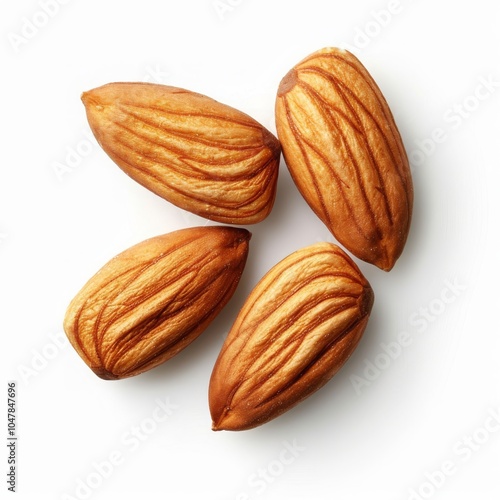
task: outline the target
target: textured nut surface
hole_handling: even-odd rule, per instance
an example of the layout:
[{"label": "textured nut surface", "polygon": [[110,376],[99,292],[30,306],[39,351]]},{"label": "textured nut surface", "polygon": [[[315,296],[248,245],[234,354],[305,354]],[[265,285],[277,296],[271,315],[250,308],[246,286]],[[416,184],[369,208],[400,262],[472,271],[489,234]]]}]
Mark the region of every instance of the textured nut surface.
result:
[{"label": "textured nut surface", "polygon": [[111,83],[84,93],[82,99],[86,109],[88,122],[98,142],[115,163],[132,178],[153,192],[179,207],[211,220],[233,224],[252,224],[263,220],[270,212],[274,203],[281,150],[278,140],[269,131],[248,115],[203,95],[179,88],[149,83],[132,83]]},{"label": "textured nut surface", "polygon": [[124,251],[105,264],[84,286],[70,303],[64,321],[64,329],[72,345],[90,368],[102,379],[117,379],[133,376],[159,365],[179,352],[199,336],[225,305],[234,293],[246,262],[250,233],[244,229],[216,226],[184,229],[146,240]]},{"label": "textured nut surface", "polygon": [[293,253],[273,267],[256,286],[247,299],[224,343],[212,373],[209,389],[209,402],[214,430],[244,430],[258,426],[276,417],[294,406],[325,384],[344,364],[356,347],[365,329],[373,303],[372,289],[350,257],[339,247],[330,243],[318,243]]},{"label": "textured nut surface", "polygon": [[404,146],[388,105],[376,83],[358,59],[347,51],[334,48],[325,48],[310,55],[294,67],[281,81],[276,102],[276,125],[285,160],[296,185],[309,205],[341,244],[356,256],[387,271],[392,268],[403,250],[409,230],[412,212],[413,192],[410,168]]}]

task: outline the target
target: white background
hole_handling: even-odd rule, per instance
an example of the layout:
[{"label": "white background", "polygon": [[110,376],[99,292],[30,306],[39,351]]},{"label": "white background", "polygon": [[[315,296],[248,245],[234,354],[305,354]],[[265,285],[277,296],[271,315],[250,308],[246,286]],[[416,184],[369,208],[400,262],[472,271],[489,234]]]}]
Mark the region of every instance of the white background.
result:
[{"label": "white background", "polygon": [[[500,4],[494,0],[456,1],[450,0],[274,1],[254,0],[138,1],[124,0],[48,1],[43,14],[42,1],[26,0],[2,5],[0,50],[2,65],[0,104],[2,151],[0,170],[0,249],[1,359],[4,408],[0,436],[6,435],[7,380],[18,381],[18,499],[54,499],[203,498],[208,500],[283,499],[459,500],[500,498],[500,422],[500,370],[498,264],[500,89]],[[216,356],[242,302],[265,271],[292,251],[320,240],[334,240],[300,197],[282,161],[276,205],[267,220],[249,228],[253,234],[248,264],[236,295],[211,327],[178,357],[137,378],[111,382],[97,379],[63,338],[62,322],[66,306],[85,281],[111,257],[144,238],[207,222],[180,210],[131,181],[88,137],[89,131],[80,97],[82,91],[113,81],[154,81],[198,91],[247,112],[274,132],[274,96],[281,77],[299,60],[323,46],[349,47],[373,74],[391,106],[412,162],[415,190],[414,220],[405,252],[390,274],[359,262],[377,297],[371,319],[359,348],[337,376],[319,392],[287,414],[259,428],[241,433],[212,432],[207,400],[208,381]],[[2,499],[6,491],[7,447],[0,454]],[[170,405],[168,417],[158,402]],[[392,345],[392,358],[383,350]]]}]

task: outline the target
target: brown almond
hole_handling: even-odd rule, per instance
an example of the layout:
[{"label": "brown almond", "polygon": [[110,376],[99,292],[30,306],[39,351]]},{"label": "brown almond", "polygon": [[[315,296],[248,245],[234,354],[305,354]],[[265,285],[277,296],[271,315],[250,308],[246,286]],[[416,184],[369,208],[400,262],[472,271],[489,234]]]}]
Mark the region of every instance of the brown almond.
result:
[{"label": "brown almond", "polygon": [[325,48],[312,54],[296,65],[281,81],[276,99],[276,120],[278,136],[281,142],[286,163],[297,187],[307,202],[340,243],[357,257],[389,272],[402,252],[406,242],[412,214],[413,194],[411,172],[403,143],[388,105],[375,81],[357,58],[347,51],[335,48]]},{"label": "brown almond", "polygon": [[344,364],[358,345],[367,324],[373,302],[373,293],[369,284],[351,258],[339,247],[331,243],[319,243],[294,252],[271,269],[256,286],[247,299],[225,341],[213,370],[209,387],[209,402],[214,430],[243,430],[256,427],[275,418],[302,401],[325,384]]},{"label": "brown almond", "polygon": [[199,336],[223,308],[235,291],[246,262],[250,233],[245,229],[216,226],[183,229],[149,239],[131,247],[110,260],[84,286],[69,305],[64,321],[64,329],[72,345],[88,366],[102,379],[119,379],[136,375],[157,366],[177,354]]},{"label": "brown almond", "polygon": [[111,83],[83,93],[82,97],[91,129],[102,148],[123,171],[140,184],[176,206],[211,220],[232,224],[251,224],[259,222],[269,215],[275,199],[279,162],[281,150],[277,138],[251,117],[240,111],[200,94],[174,87],[149,83]]}]

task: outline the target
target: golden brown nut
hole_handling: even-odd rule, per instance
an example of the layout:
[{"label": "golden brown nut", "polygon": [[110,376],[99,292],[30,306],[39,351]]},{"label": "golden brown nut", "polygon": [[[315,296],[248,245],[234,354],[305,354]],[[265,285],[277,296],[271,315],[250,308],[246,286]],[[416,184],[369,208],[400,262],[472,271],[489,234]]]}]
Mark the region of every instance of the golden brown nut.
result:
[{"label": "golden brown nut", "polygon": [[303,400],[325,384],[344,364],[357,346],[365,329],[373,303],[372,289],[350,257],[336,245],[329,243],[319,243],[294,252],[271,269],[256,286],[247,299],[225,341],[212,373],[209,389],[209,402],[214,430],[243,430],[253,428],[277,417]]},{"label": "golden brown nut", "polygon": [[278,136],[281,142],[286,163],[299,190],[313,210],[342,245],[356,256],[387,271],[391,269],[402,252],[406,242],[412,214],[413,192],[410,168],[403,143],[388,105],[376,83],[358,59],[347,51],[335,48],[325,48],[310,55],[294,67],[282,80],[278,91],[276,105],[276,120]]},{"label": "golden brown nut", "polygon": [[82,97],[90,126],[100,145],[121,169],[140,184],[179,207],[211,220],[233,224],[252,224],[263,220],[271,211],[275,198],[281,148],[276,137],[256,121],[244,113],[200,94],[174,87],[149,83],[111,83],[84,93]]},{"label": "golden brown nut", "polygon": [[250,234],[247,230],[230,227],[216,226],[183,229],[149,239],[129,248],[112,259],[86,283],[69,305],[64,321],[64,329],[72,345],[90,368],[102,379],[118,379],[133,376],[148,370],[173,357],[199,336],[222,309],[234,293],[246,262]]}]

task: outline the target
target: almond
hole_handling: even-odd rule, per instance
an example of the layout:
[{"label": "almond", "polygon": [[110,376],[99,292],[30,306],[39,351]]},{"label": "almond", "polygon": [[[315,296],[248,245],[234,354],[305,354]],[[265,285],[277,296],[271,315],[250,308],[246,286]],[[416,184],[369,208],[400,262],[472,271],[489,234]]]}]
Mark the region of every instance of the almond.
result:
[{"label": "almond", "polygon": [[276,125],[286,164],[299,190],[312,209],[344,247],[357,257],[387,271],[391,269],[403,251],[408,235],[412,212],[413,192],[410,168],[402,140],[388,105],[378,86],[360,61],[348,51],[335,48],[325,48],[312,54],[296,65],[281,81],[276,99]]},{"label": "almond", "polygon": [[136,375],[160,364],[177,354],[199,336],[222,309],[234,293],[246,262],[250,233],[244,229],[215,226],[183,229],[149,239],[131,247],[110,260],[84,286],[69,305],[64,321],[64,329],[72,345],[89,367],[102,379],[119,379]]},{"label": "almond", "polygon": [[84,93],[82,97],[90,126],[97,140],[104,150],[124,172],[146,188],[179,207],[208,219],[229,224],[251,224],[259,222],[269,215],[275,199],[279,162],[281,151],[277,138],[255,120],[244,113],[200,94],[174,87],[148,83],[111,83]]},{"label": "almond", "polygon": [[358,345],[367,324],[373,302],[373,293],[369,284],[351,258],[339,247],[331,243],[318,243],[293,253],[274,266],[261,280],[250,293],[224,343],[211,375],[209,390],[209,403],[214,430],[244,430],[258,426],[284,413],[323,386],[344,364]]}]

